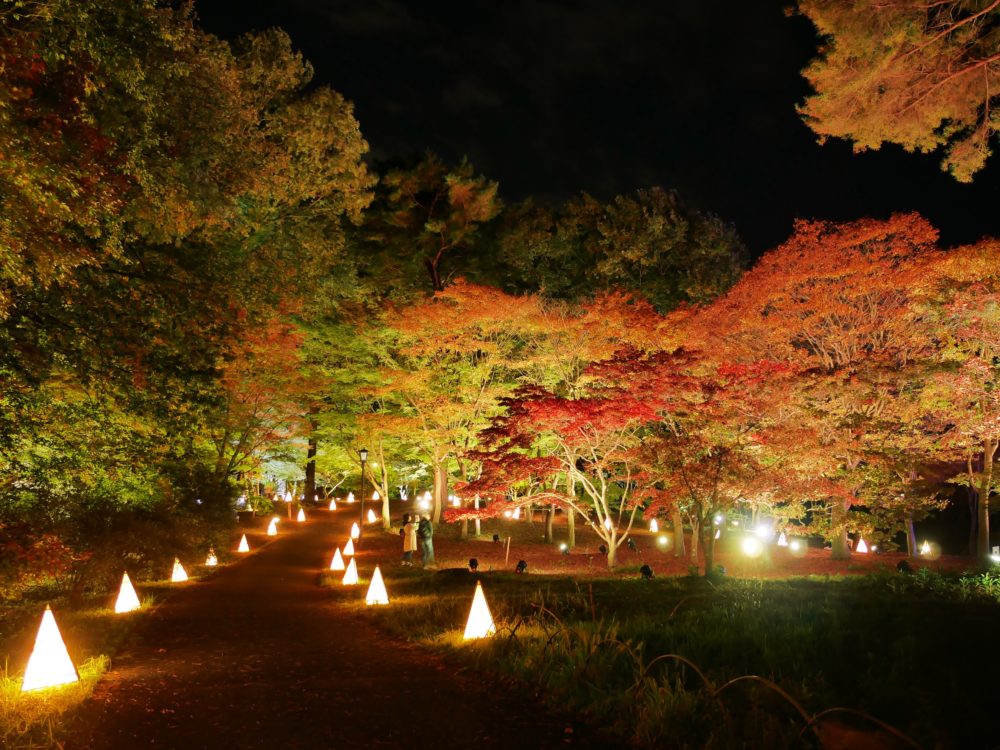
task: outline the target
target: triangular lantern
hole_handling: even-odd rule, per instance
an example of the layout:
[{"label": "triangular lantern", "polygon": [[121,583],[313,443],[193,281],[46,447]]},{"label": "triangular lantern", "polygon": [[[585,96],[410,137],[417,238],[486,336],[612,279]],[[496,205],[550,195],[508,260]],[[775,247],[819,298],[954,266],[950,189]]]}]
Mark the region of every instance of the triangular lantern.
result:
[{"label": "triangular lantern", "polygon": [[353,539],[358,539],[360,535],[360,529],[357,523],[353,522],[351,527],[350,536]]},{"label": "triangular lantern", "polygon": [[478,580],[464,635],[464,640],[485,638],[495,634],[495,625],[480,582]]},{"label": "triangular lantern", "polygon": [[341,552],[339,547],[336,549],[330,565],[330,570],[339,571],[345,570],[345,566]]},{"label": "triangular lantern", "polygon": [[211,567],[217,566],[218,562],[217,556],[214,552],[214,548],[210,548],[206,558],[205,565]]},{"label": "triangular lantern", "polygon": [[237,551],[241,553],[246,553],[250,551],[247,539],[245,534],[243,534],[240,542]]},{"label": "triangular lantern", "polygon": [[920,549],[920,554],[925,556],[930,554],[932,550],[929,542],[925,540]]},{"label": "triangular lantern", "polygon": [[521,514],[521,509],[522,508],[518,507],[514,509],[512,516],[513,519],[519,519]]},{"label": "triangular lantern", "polygon": [[352,539],[348,539],[348,540],[344,548],[344,556],[353,556],[355,553]]},{"label": "triangular lantern", "polygon": [[133,586],[127,573],[125,571],[120,587],[119,593],[114,608],[116,614],[131,612],[140,608],[140,602]]},{"label": "triangular lantern", "polygon": [[776,543],[778,547],[787,547],[788,543],[787,538],[784,532],[781,532]]},{"label": "triangular lantern", "polygon": [[177,557],[175,558],[171,578],[171,582],[184,582],[188,580],[188,577],[185,570]]},{"label": "triangular lantern", "polygon": [[301,523],[306,521],[306,517],[304,511],[304,509],[300,508],[297,515],[297,522]]},{"label": "triangular lantern", "polygon": [[268,536],[277,536],[277,518],[273,517],[269,524],[266,532]]},{"label": "triangular lantern", "polygon": [[36,638],[34,646],[27,665],[22,683],[21,691],[25,692],[77,682],[80,678],[70,658],[51,610],[47,604]]},{"label": "triangular lantern", "polygon": [[376,523],[378,519],[373,509],[369,509],[367,516],[368,523]]},{"label": "triangular lantern", "polygon": [[349,492],[347,498],[347,502],[349,503],[353,503],[355,502],[355,498],[353,492]]},{"label": "triangular lantern", "polygon": [[657,520],[655,518],[650,521],[649,527],[649,531],[653,533],[658,533],[659,529]]},{"label": "triangular lantern", "polygon": [[856,549],[857,553],[867,554],[869,550],[867,545],[863,538],[859,538],[859,540]]},{"label": "triangular lantern", "polygon": [[358,582],[358,573],[355,558],[352,557],[342,580],[342,585],[356,585]]},{"label": "triangular lantern", "polygon": [[375,501],[379,501],[381,498],[380,494],[378,491],[374,491],[372,496],[372,500]]},{"label": "triangular lantern", "polygon": [[335,499],[331,499],[329,506],[329,510],[332,511],[336,511],[337,509],[336,501]]},{"label": "triangular lantern", "polygon": [[[366,605],[387,605],[389,602],[387,593],[383,578],[378,565],[376,565],[366,596]],[[352,563],[354,562],[352,557]]]}]

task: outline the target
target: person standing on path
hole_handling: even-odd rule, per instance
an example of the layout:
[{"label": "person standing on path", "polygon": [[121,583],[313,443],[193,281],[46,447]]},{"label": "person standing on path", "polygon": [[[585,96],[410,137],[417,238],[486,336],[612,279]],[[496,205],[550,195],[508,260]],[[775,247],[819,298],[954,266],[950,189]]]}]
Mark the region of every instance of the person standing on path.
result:
[{"label": "person standing on path", "polygon": [[412,566],[412,561],[413,553],[417,547],[417,525],[414,518],[408,514],[404,514],[403,520],[404,524],[402,531],[403,541],[403,553],[402,564],[406,566]]},{"label": "person standing on path", "polygon": [[422,552],[422,566],[426,568],[434,565],[433,534],[433,528],[429,514],[424,514],[420,520],[417,531],[417,535],[420,540]]}]

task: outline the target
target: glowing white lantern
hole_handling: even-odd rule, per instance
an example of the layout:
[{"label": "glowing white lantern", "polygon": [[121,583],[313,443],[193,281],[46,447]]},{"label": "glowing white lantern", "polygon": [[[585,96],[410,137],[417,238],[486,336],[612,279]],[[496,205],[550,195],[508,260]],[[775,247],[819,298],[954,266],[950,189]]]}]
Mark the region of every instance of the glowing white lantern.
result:
[{"label": "glowing white lantern", "polygon": [[367,520],[370,523],[375,523],[378,519],[376,515],[372,509],[368,509]]},{"label": "glowing white lantern", "polygon": [[506,518],[510,519],[513,515],[511,511],[509,510],[503,512],[503,516]]},{"label": "glowing white lantern", "polygon": [[250,551],[247,539],[245,534],[243,534],[240,542],[237,551],[241,553],[246,553]]},{"label": "glowing white lantern", "polygon": [[610,519],[611,518],[606,518],[603,525],[606,529],[610,531],[612,528],[612,523]]},{"label": "glowing white lantern", "polygon": [[662,535],[658,537],[657,542],[662,546],[666,546],[668,542],[668,538],[664,535]]},{"label": "glowing white lantern", "polygon": [[342,580],[342,585],[356,585],[358,582],[358,573],[355,558],[352,557]]},{"label": "glowing white lantern", "polygon": [[27,665],[22,683],[21,691],[25,692],[77,682],[79,677],[66,648],[50,608],[47,604],[36,638],[34,646]]},{"label": "glowing white lantern", "polygon": [[754,558],[758,557],[762,554],[764,546],[759,537],[755,536],[745,536],[742,542],[741,546],[743,553],[749,557]]},{"label": "glowing white lantern", "polygon": [[293,498],[292,493],[288,490],[287,489],[284,495],[284,502],[288,503],[292,502]]},{"label": "glowing white lantern", "polygon": [[520,518],[521,516],[521,509],[522,508],[518,507],[514,509],[512,514],[512,518],[516,520]]},{"label": "glowing white lantern", "polygon": [[339,547],[336,549],[330,565],[330,570],[339,571],[345,570],[345,566],[341,552]]},{"label": "glowing white lantern", "polygon": [[381,498],[380,494],[378,491],[374,491],[372,496],[372,500],[375,501],[379,501]]},{"label": "glowing white lantern", "polygon": [[717,540],[721,538],[721,530],[719,529],[718,528],[715,532],[714,538]]},{"label": "glowing white lantern", "polygon": [[357,523],[355,521],[352,525],[350,532],[350,537],[353,539],[358,539],[360,535],[360,529]]},{"label": "glowing white lantern", "polygon": [[[367,605],[387,605],[389,602],[387,593],[379,566],[376,565],[365,599]],[[352,565],[354,561],[352,558]]]},{"label": "glowing white lantern", "polygon": [[720,514],[716,514],[713,520],[716,525],[720,525],[723,521],[724,520],[722,515]]},{"label": "glowing white lantern", "polygon": [[649,527],[649,531],[653,533],[658,533],[659,529],[658,523],[655,518],[650,521]]},{"label": "glowing white lantern", "polygon": [[297,522],[301,523],[306,521],[306,517],[304,511],[304,509],[300,508],[297,515]]},{"label": "glowing white lantern", "polygon": [[457,508],[461,506],[461,501],[459,497],[457,496],[452,496],[451,499],[452,506]]},{"label": "glowing white lantern", "polygon": [[185,570],[181,564],[178,558],[175,558],[172,571],[171,582],[184,582],[188,580],[188,577]]},{"label": "glowing white lantern", "polygon": [[802,543],[797,540],[792,540],[790,543],[790,549],[794,552],[799,552],[802,548]]},{"label": "glowing white lantern", "polygon": [[218,560],[213,548],[210,548],[206,558],[205,565],[211,567],[217,566]]},{"label": "glowing white lantern", "polygon": [[495,634],[495,625],[480,582],[478,580],[466,627],[463,638],[467,640],[485,638]]},{"label": "glowing white lantern", "polygon": [[349,493],[347,497],[347,502],[349,503],[353,503],[355,502],[355,498],[353,492],[349,492]]},{"label": "glowing white lantern", "polygon": [[785,533],[781,532],[779,535],[776,545],[780,547],[788,547],[788,542]]},{"label": "glowing white lantern", "polygon": [[931,552],[931,547],[929,541],[925,540],[920,549],[920,555],[929,555]]},{"label": "glowing white lantern", "polygon": [[336,501],[335,499],[331,499],[329,506],[329,510],[332,511],[336,511],[337,509]]},{"label": "glowing white lantern", "polygon": [[127,573],[124,573],[119,592],[114,608],[115,613],[119,614],[133,611],[139,609],[141,605],[136,592]]},{"label": "glowing white lantern", "polygon": [[353,540],[349,538],[344,548],[344,556],[354,556],[354,551]]},{"label": "glowing white lantern", "polygon": [[277,525],[278,519],[274,516],[269,523],[266,534],[269,536],[277,536]]},{"label": "glowing white lantern", "polygon": [[857,552],[863,554],[867,554],[869,550],[867,545],[863,538],[859,538],[858,545],[857,543],[856,550]]}]

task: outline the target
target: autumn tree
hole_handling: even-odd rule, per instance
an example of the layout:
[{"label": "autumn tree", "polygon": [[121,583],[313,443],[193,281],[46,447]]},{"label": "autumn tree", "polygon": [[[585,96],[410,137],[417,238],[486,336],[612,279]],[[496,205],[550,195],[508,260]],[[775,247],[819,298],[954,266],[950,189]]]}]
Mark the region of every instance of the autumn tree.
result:
[{"label": "autumn tree", "polygon": [[834,136],[852,141],[856,150],[879,149],[884,142],[895,143],[910,151],[929,152],[945,148],[942,166],[961,182],[968,182],[984,166],[999,126],[995,115],[1000,89],[1000,4],[994,0],[946,0],[938,3],[921,0],[842,2],[835,0],[799,0],[798,9],[814,23],[823,40],[820,56],[803,72],[815,91],[798,110],[807,124],[823,139]]}]

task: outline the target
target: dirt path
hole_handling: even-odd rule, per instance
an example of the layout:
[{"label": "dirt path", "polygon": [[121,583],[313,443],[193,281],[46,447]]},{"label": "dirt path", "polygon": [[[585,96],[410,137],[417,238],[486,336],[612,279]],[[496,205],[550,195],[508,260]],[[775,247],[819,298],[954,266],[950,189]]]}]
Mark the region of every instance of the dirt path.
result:
[{"label": "dirt path", "polygon": [[579,725],[543,711],[531,699],[485,683],[478,675],[459,674],[437,657],[373,630],[362,619],[339,612],[316,582],[317,573],[334,542],[346,535],[347,518],[317,512],[317,519],[274,541],[259,552],[172,596],[139,628],[71,726],[67,749],[130,748],[207,748],[332,749],[361,748],[606,748]]}]

